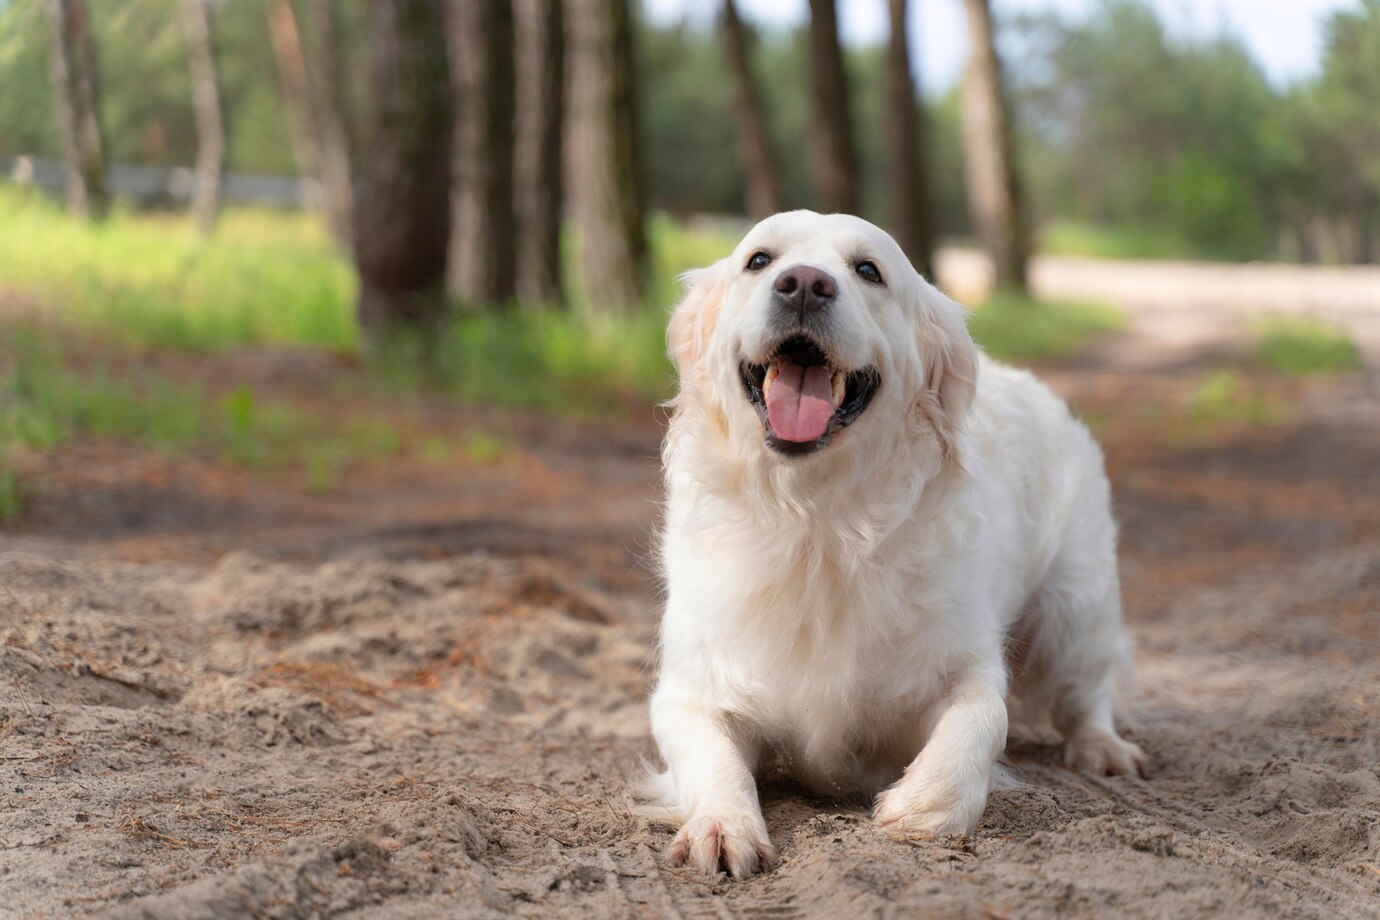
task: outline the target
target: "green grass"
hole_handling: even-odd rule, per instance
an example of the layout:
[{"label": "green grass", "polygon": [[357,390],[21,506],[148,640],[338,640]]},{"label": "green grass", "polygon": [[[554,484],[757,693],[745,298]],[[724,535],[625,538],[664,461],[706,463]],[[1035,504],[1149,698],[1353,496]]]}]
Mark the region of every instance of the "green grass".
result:
[{"label": "green grass", "polygon": [[22,486],[18,476],[15,471],[7,467],[4,455],[4,445],[0,443],[0,521],[17,514],[22,510],[24,497]]},{"label": "green grass", "polygon": [[[80,436],[120,438],[170,452],[199,451],[245,466],[298,466],[308,490],[333,489],[355,460],[397,452],[400,437],[388,428],[360,423],[334,428],[289,404],[265,402],[244,386],[220,398],[148,373],[74,369],[61,341],[78,340],[115,355],[126,349],[218,352],[245,346],[306,346],[357,353],[353,273],[310,214],[229,207],[210,241],[198,237],[183,214],[138,213],[118,206],[107,222],[91,225],[68,217],[57,202],[0,183],[0,295],[20,317],[0,327],[0,518],[17,513],[25,488],[16,471],[17,459]],[[646,305],[622,318],[595,317],[578,302],[565,311],[520,307],[505,313],[458,312],[435,345],[433,370],[421,374],[416,350],[401,346],[384,355],[375,368],[377,381],[410,389],[435,387],[465,402],[539,408],[569,414],[600,415],[668,396],[673,383],[664,352],[665,311],[678,295],[677,275],[729,252],[734,240],[719,232],[683,228],[664,217],[651,220],[652,264]],[[461,448],[470,459],[501,460],[507,448],[497,439],[475,435]]]},{"label": "green grass", "polygon": [[1264,428],[1287,423],[1297,415],[1297,403],[1284,392],[1267,385],[1267,378],[1257,374],[1244,374],[1236,369],[1220,368],[1203,374],[1183,398],[1183,414],[1176,424],[1165,429],[1165,437],[1180,445],[1198,447],[1219,443],[1223,433],[1246,428]]},{"label": "green grass", "polygon": [[395,454],[401,447],[401,437],[388,425],[356,418],[341,426],[283,402],[260,402],[249,387],[238,387],[227,396],[215,397],[199,385],[186,385],[148,371],[114,374],[103,368],[76,370],[58,338],[29,328],[10,326],[0,347],[0,519],[19,512],[24,490],[15,468],[21,453],[48,451],[77,436],[131,441],[171,455],[196,452],[251,468],[300,470],[307,488],[321,490],[335,487],[344,473],[356,462]]},{"label": "green grass", "polygon": [[[184,215],[135,213],[119,207],[106,223],[92,226],[72,219],[55,202],[0,185],[0,295],[34,304],[58,324],[140,347],[212,352],[248,345],[300,345],[357,352],[353,273],[312,216],[299,213],[236,207],[227,209],[212,240],[199,239]],[[665,312],[678,297],[678,274],[717,259],[732,249],[735,241],[724,231],[688,229],[661,215],[650,220],[651,265],[645,305],[622,318],[600,317],[577,301],[566,311],[520,307],[505,313],[458,311],[436,345],[436,373],[426,378],[418,371],[417,352],[403,345],[384,356],[384,378],[405,385],[436,384],[463,401],[586,414],[602,414],[635,400],[664,399],[671,387],[670,368],[664,357]]]},{"label": "green grass", "polygon": [[1166,232],[1160,232],[1143,228],[1106,226],[1063,220],[1053,220],[1042,226],[1039,232],[1039,251],[1044,254],[1093,258],[1163,260],[1212,260],[1213,256],[1187,240]]},{"label": "green grass", "polygon": [[[86,353],[121,355],[129,349],[216,352],[247,346],[316,347],[357,354],[353,272],[311,215],[240,207],[227,209],[212,240],[201,240],[182,214],[146,214],[119,207],[104,224],[90,225],[66,216],[59,204],[0,183],[0,294],[22,319],[8,322],[0,346],[0,516],[14,513],[24,495],[14,459],[83,436],[125,439],[170,452],[196,451],[249,467],[296,467],[309,490],[331,490],[359,458],[385,456],[400,450],[399,434],[385,425],[331,423],[287,403],[267,401],[245,386],[220,396],[118,363],[122,372],[71,361],[61,342],[82,341]],[[407,393],[425,386],[466,402],[596,416],[624,411],[670,395],[674,382],[663,344],[668,309],[680,297],[679,274],[722,258],[735,244],[735,227],[685,226],[662,215],[649,221],[651,263],[645,304],[623,316],[605,316],[576,301],[566,310],[518,305],[504,312],[459,310],[429,350],[434,359],[424,372],[417,343],[400,342],[383,351],[372,367],[375,382]],[[1120,316],[1107,308],[1067,303],[1032,303],[999,297],[977,311],[970,322],[974,334],[997,358],[1054,360],[1075,353],[1095,336],[1120,327]],[[479,435],[457,448],[472,460],[501,460],[507,449],[500,440]],[[422,444],[423,456],[446,454],[438,444]]]},{"label": "green grass", "polygon": [[[356,351],[358,344],[353,317],[354,285],[351,270],[311,215],[239,207],[227,209],[213,239],[199,238],[184,215],[135,213],[119,207],[106,223],[93,226],[68,218],[57,203],[0,184],[0,275],[7,293],[25,296],[61,324],[142,347],[214,352],[247,345],[284,344]],[[401,387],[436,386],[464,402],[540,409],[568,414],[599,415],[669,396],[674,380],[663,350],[667,309],[679,296],[678,276],[690,268],[707,265],[733,249],[733,228],[691,228],[658,214],[649,223],[651,262],[645,305],[622,317],[600,316],[577,300],[567,311],[519,307],[505,312],[459,311],[436,343],[434,368],[424,374],[418,349],[403,343],[385,351],[380,368],[384,380]],[[1057,359],[1077,352],[1090,338],[1119,326],[1117,314],[1105,308],[1063,303],[1030,304],[999,298],[980,309],[971,321],[974,334],[995,356],[1013,359]]]},{"label": "green grass", "polygon": [[974,338],[991,356],[1004,360],[1058,360],[1074,356],[1097,337],[1124,328],[1124,316],[1113,308],[1095,304],[1059,301],[1039,301],[1008,295],[997,295],[975,310],[969,318],[969,329]]},{"label": "green grass", "polygon": [[89,225],[68,217],[56,202],[0,184],[0,275],[7,294],[38,303],[65,323],[83,326],[135,345],[201,351],[221,350],[241,345],[271,343],[353,348],[357,339],[352,313],[354,284],[350,270],[329,243],[317,220],[307,214],[248,208],[228,208],[213,239],[201,240],[184,214],[137,214],[119,207],[104,224]]},{"label": "green grass", "polygon": [[1361,369],[1360,353],[1345,331],[1319,320],[1303,318],[1273,319],[1258,324],[1252,358],[1260,365],[1270,370],[1295,376],[1351,372]]},{"label": "green grass", "polygon": [[1276,422],[1287,407],[1272,403],[1258,381],[1248,381],[1232,369],[1220,369],[1207,373],[1186,396],[1186,407],[1190,421],[1196,426],[1211,429],[1226,425],[1264,426]]},{"label": "green grass", "polygon": [[500,436],[482,431],[470,431],[463,438],[463,448],[466,456],[471,460],[478,463],[493,463],[511,455],[511,447],[507,441]]}]

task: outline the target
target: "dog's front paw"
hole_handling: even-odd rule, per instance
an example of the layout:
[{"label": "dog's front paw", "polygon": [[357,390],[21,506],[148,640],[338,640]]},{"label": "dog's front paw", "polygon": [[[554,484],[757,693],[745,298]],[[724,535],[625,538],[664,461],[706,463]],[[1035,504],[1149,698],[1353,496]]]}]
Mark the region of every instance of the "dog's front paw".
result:
[{"label": "dog's front paw", "polygon": [[874,819],[884,830],[905,837],[923,837],[973,833],[985,808],[988,792],[985,784],[967,784],[951,781],[925,781],[906,777],[880,795],[874,809]]},{"label": "dog's front paw", "polygon": [[707,874],[717,874],[722,868],[736,878],[743,878],[767,869],[776,861],[777,853],[769,839],[764,821],[761,816],[738,812],[701,813],[691,818],[680,830],[668,850],[667,861],[674,866],[689,865]]},{"label": "dog's front paw", "polygon": [[1067,741],[1065,748],[1065,764],[1070,768],[1095,775],[1147,775],[1148,759],[1138,746],[1123,739],[1111,732],[1097,731],[1074,736]]}]

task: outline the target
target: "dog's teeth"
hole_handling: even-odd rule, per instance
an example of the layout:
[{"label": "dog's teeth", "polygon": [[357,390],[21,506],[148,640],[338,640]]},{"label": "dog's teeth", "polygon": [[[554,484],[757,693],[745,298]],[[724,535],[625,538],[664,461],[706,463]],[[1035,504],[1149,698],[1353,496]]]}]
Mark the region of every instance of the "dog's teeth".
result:
[{"label": "dog's teeth", "polygon": [[837,408],[843,402],[846,392],[846,375],[841,371],[836,371],[832,377],[832,398],[834,407]]},{"label": "dog's teeth", "polygon": [[779,374],[779,368],[774,364],[767,368],[762,387],[763,397],[767,396],[772,385]]}]

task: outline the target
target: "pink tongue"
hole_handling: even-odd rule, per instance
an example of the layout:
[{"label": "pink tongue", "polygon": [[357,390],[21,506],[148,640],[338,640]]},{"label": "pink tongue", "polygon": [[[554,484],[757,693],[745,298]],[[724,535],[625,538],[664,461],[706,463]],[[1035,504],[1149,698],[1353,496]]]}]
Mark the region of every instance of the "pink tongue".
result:
[{"label": "pink tongue", "polygon": [[832,400],[832,372],[826,365],[802,367],[785,360],[778,363],[779,375],[774,381],[767,396],[768,420],[772,431],[780,440],[801,443],[814,441],[824,435],[834,411]]}]

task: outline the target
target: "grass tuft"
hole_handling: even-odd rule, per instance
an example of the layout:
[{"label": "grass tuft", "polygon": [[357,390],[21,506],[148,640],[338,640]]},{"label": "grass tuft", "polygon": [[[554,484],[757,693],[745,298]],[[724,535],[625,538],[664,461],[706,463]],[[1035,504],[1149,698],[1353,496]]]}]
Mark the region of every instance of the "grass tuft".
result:
[{"label": "grass tuft", "polygon": [[1361,361],[1358,348],[1345,331],[1319,320],[1305,318],[1277,319],[1259,323],[1253,356],[1256,362],[1270,370],[1292,375],[1333,374],[1361,370]]},{"label": "grass tuft", "polygon": [[1172,232],[1136,227],[1102,225],[1069,220],[1051,220],[1039,229],[1039,251],[1043,254],[1087,258],[1130,260],[1226,260],[1226,256],[1208,251],[1202,246]]},{"label": "grass tuft", "polygon": [[1114,308],[1096,304],[1059,301],[1040,301],[1009,295],[997,295],[975,310],[969,318],[969,329],[974,338],[991,356],[1003,360],[1060,360],[1076,355],[1097,337],[1124,328],[1124,316]]},{"label": "grass tuft", "polygon": [[0,520],[19,515],[23,508],[23,498],[22,485],[16,472],[7,466],[4,452],[6,446],[0,442]]},{"label": "grass tuft", "polygon": [[[350,352],[359,350],[354,315],[355,282],[349,264],[332,246],[315,217],[301,213],[238,207],[227,208],[211,241],[199,237],[181,214],[136,213],[119,207],[104,224],[91,225],[66,216],[58,203],[0,183],[0,295],[71,330],[93,332],[117,344],[210,353],[254,345],[314,346]],[[679,296],[678,276],[688,269],[708,264],[733,249],[733,226],[687,227],[659,214],[648,221],[652,263],[645,304],[624,316],[604,317],[582,304],[578,291],[569,310],[517,306],[509,311],[458,311],[433,348],[437,375],[423,375],[416,345],[391,348],[379,368],[385,380],[404,387],[435,384],[466,402],[535,408],[572,414],[597,415],[668,395],[672,381],[664,353],[666,310]]]},{"label": "grass tuft", "polygon": [[336,487],[344,471],[360,461],[394,455],[402,448],[398,432],[380,422],[355,418],[343,426],[287,403],[260,401],[249,386],[241,386],[222,399],[211,398],[200,385],[183,384],[148,371],[113,373],[105,366],[77,370],[56,337],[22,326],[10,326],[0,352],[0,519],[20,511],[22,488],[17,469],[22,453],[48,451],[77,436],[134,441],[175,456],[192,451],[257,469],[301,468],[307,487],[317,491]]},{"label": "grass tuft", "polygon": [[354,280],[348,267],[332,247],[316,219],[310,214],[240,207],[227,209],[213,239],[203,240],[180,213],[134,213],[119,207],[103,224],[86,224],[63,213],[58,203],[37,195],[24,195],[0,183],[0,278],[5,278],[6,294],[35,302],[63,323],[97,329],[118,341],[143,346],[195,351],[216,351],[248,344],[297,344],[351,349],[357,340],[352,311]]},{"label": "grass tuft", "polygon": [[542,311],[518,309],[502,313],[483,313],[464,316],[452,323],[442,338],[437,362],[439,378],[446,390],[463,401],[480,404],[529,407],[575,415],[599,415],[619,411],[633,401],[659,400],[669,394],[672,373],[664,354],[664,314],[658,309],[641,309],[615,321],[587,316],[577,308],[569,311]]},{"label": "grass tuft", "polygon": [[1236,371],[1229,369],[1220,369],[1205,374],[1186,396],[1185,402],[1190,422],[1201,428],[1213,429],[1225,425],[1258,427],[1271,424],[1279,420],[1286,407],[1272,402],[1258,381],[1249,381]]}]

